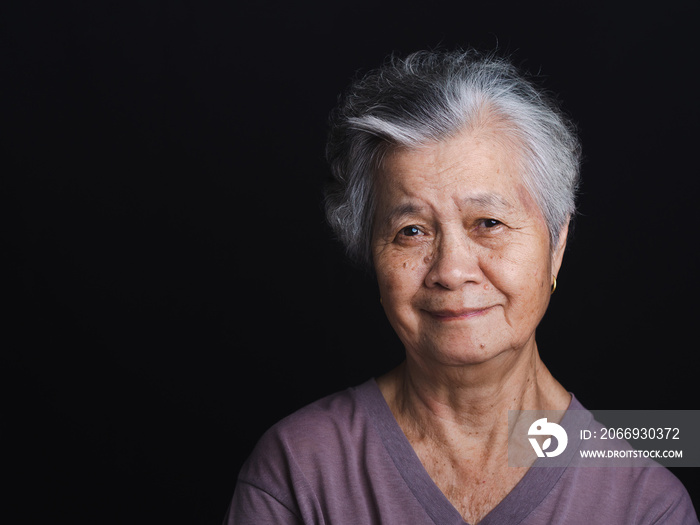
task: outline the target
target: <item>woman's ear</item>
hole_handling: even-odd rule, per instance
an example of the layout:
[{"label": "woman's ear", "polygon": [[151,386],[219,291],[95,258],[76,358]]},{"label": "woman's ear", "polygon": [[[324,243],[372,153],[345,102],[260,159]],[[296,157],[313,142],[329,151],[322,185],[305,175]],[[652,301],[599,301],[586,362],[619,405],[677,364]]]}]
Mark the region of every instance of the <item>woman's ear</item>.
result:
[{"label": "woman's ear", "polygon": [[570,217],[561,228],[557,242],[557,244],[552,251],[552,273],[555,278],[558,273],[561,266],[567,242],[567,240],[569,229]]}]

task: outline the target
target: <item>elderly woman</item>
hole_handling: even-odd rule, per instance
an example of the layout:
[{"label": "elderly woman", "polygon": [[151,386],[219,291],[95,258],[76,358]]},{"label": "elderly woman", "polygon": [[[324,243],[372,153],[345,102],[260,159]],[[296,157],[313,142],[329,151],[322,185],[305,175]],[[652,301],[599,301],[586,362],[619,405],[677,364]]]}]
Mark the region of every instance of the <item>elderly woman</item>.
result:
[{"label": "elderly woman", "polygon": [[[240,473],[227,524],[393,524],[698,523],[690,499],[680,482],[665,468],[640,469],[508,466],[508,410],[584,410],[575,398],[550,374],[539,355],[534,333],[549,304],[563,257],[579,173],[579,145],[570,125],[548,98],[503,60],[467,52],[440,53],[420,52],[401,60],[394,58],[353,84],[333,115],[327,152],[334,177],[326,198],[327,218],[352,258],[374,269],[385,313],[405,347],[405,362],[387,374],[314,403],[281,421],[265,434]],[[571,436],[568,449],[577,447],[576,436]]]}]

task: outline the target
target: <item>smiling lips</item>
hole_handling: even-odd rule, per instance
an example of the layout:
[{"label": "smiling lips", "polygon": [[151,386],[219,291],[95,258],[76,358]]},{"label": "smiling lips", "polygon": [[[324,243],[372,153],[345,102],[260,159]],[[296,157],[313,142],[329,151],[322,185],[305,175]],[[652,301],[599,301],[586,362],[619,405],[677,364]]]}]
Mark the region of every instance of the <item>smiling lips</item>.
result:
[{"label": "smiling lips", "polygon": [[427,312],[434,318],[440,321],[453,321],[469,319],[482,315],[488,312],[493,307],[489,306],[490,307],[474,308],[466,308],[454,310],[450,309],[433,310]]}]

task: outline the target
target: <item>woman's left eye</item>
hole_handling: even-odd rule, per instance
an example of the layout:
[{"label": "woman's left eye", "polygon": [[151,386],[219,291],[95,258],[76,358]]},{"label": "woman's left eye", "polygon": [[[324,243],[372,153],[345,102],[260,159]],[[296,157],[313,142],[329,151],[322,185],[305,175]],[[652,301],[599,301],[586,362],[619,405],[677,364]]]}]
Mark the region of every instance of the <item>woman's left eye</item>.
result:
[{"label": "woman's left eye", "polygon": [[486,228],[493,228],[502,224],[500,221],[493,219],[483,219],[480,221],[482,226]]}]

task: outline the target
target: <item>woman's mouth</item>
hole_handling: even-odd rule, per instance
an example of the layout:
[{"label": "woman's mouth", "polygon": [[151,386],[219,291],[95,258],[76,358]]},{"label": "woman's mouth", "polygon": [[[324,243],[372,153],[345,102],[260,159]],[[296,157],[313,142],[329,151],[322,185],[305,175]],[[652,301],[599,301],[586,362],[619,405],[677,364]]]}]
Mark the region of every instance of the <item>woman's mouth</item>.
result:
[{"label": "woman's mouth", "polygon": [[476,307],[468,308],[450,309],[428,310],[428,313],[434,318],[440,321],[453,321],[470,319],[485,314],[492,308],[490,305],[486,307]]},{"label": "woman's mouth", "polygon": [[481,316],[491,310],[492,306],[479,306],[481,307],[465,308],[459,308],[455,309],[449,308],[445,308],[438,310],[428,310],[428,313],[435,319],[439,321],[459,321]]}]

